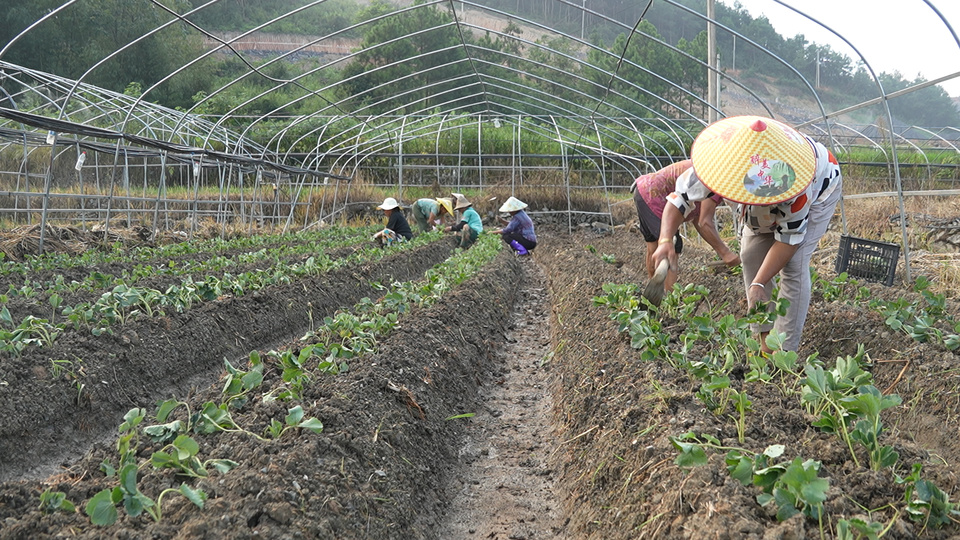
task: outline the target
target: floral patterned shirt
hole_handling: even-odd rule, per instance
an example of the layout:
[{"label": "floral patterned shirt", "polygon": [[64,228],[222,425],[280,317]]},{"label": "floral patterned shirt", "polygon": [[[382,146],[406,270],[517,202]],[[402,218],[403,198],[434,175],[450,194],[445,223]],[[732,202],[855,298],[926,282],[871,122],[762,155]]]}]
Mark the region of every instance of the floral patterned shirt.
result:
[{"label": "floral patterned shirt", "polygon": [[[802,242],[807,229],[809,213],[811,206],[827,199],[841,184],[841,175],[839,165],[835,157],[821,144],[807,137],[813,145],[817,162],[814,178],[806,189],[797,196],[789,200],[774,205],[736,205],[737,213],[741,218],[741,222],[755,232],[764,233],[772,232],[777,241],[790,245],[797,245]],[[667,197],[667,201],[676,207],[686,216],[693,211],[694,204],[715,194],[700,181],[693,169],[677,178],[676,190]]]}]

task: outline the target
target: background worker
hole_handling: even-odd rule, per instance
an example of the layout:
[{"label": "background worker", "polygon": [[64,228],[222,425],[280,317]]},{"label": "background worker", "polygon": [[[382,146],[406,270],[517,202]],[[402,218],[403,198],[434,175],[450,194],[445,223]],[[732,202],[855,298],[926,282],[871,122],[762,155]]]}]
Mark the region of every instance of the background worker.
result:
[{"label": "background worker", "polygon": [[482,220],[470,202],[461,194],[457,199],[456,205],[454,209],[461,212],[461,218],[459,222],[452,226],[446,228],[446,232],[455,232],[459,233],[458,246],[465,249],[472,245],[477,239],[479,235],[483,230]]},{"label": "background worker", "polygon": [[500,207],[499,211],[509,213],[511,218],[506,227],[491,232],[501,235],[504,242],[511,246],[517,255],[524,256],[536,247],[537,243],[533,222],[524,210],[528,205],[512,196]]},{"label": "background worker", "polygon": [[412,239],[412,232],[401,210],[397,201],[392,197],[388,197],[376,208],[383,211],[388,220],[385,228],[374,235],[373,240],[377,241],[381,247],[403,241]]},{"label": "background worker", "polygon": [[440,224],[442,215],[446,213],[452,216],[452,211],[448,211],[447,207],[452,205],[448,202],[446,207],[441,203],[441,199],[421,198],[416,201],[412,206],[411,210],[421,232],[426,232],[432,230]]}]

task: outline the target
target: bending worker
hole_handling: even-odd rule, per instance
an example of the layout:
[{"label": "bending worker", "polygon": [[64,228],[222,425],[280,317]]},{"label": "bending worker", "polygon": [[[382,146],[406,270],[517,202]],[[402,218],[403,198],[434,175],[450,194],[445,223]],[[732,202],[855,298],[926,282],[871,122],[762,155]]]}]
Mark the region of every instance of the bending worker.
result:
[{"label": "bending worker", "polygon": [[680,176],[664,210],[654,262],[667,261],[675,269],[678,262],[672,239],[685,216],[691,212],[695,201],[701,201],[715,194],[739,204],[738,210],[744,283],[748,308],[770,300],[775,276],[780,275],[780,297],[789,301],[788,311],[771,325],[756,327],[763,350],[769,352],[765,339],[772,327],[785,334],[784,350],[798,349],[810,301],[811,289],[810,260],[829,224],[842,193],[842,177],[836,158],[821,144],[776,120],[755,116],[740,116],[723,119],[707,126],[694,141],[691,152],[693,168]]},{"label": "bending worker", "polygon": [[445,212],[452,217],[452,201],[449,199],[444,199],[420,198],[412,206],[412,212],[421,232],[426,232],[432,230],[441,223],[441,217]]},{"label": "bending worker", "polygon": [[[647,245],[646,254],[646,267],[649,278],[654,278],[655,267],[653,255],[658,246],[663,212],[667,196],[674,191],[677,178],[692,167],[692,160],[684,160],[672,164],[652,173],[638,177],[634,184],[634,199],[639,221],[639,227]],[[699,234],[716,252],[722,261],[729,267],[734,267],[740,264],[740,257],[728,247],[719,236],[715,220],[715,211],[722,198],[716,194],[701,201],[694,202],[692,209],[683,221],[692,222]],[[670,267],[662,284],[668,292],[677,281],[677,268]],[[679,255],[682,251],[683,243],[679,234],[674,234],[675,252]]]}]

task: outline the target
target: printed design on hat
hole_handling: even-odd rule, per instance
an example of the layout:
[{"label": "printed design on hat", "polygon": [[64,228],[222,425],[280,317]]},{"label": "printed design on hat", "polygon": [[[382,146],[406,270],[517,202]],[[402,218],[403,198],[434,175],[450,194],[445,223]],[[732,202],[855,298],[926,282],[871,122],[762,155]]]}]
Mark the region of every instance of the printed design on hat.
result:
[{"label": "printed design on hat", "polygon": [[811,141],[799,132],[773,119],[754,116],[741,116],[724,119],[707,126],[694,141],[691,151],[693,164],[698,178],[710,190],[729,200],[744,204],[772,205],[790,200],[804,191],[813,179],[816,169],[816,155]]},{"label": "printed design on hat", "polygon": [[751,164],[744,179],[744,188],[750,193],[758,197],[774,197],[785,193],[791,189],[796,181],[796,174],[793,168],[785,161],[767,159],[756,154],[750,158]]}]

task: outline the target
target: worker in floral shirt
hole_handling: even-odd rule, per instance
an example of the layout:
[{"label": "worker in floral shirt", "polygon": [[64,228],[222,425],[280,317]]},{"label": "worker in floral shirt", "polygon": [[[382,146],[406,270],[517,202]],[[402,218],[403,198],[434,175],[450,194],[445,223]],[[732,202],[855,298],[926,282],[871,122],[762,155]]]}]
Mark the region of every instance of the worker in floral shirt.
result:
[{"label": "worker in floral shirt", "polygon": [[748,307],[770,300],[775,278],[779,274],[780,298],[790,301],[787,312],[772,324],[754,328],[765,351],[770,351],[764,340],[772,328],[785,334],[783,349],[797,351],[809,306],[811,291],[810,260],[829,224],[842,193],[842,177],[836,158],[821,144],[776,120],[755,116],[741,116],[723,119],[707,126],[694,142],[692,149],[693,168],[680,176],[664,210],[658,247],[654,254],[654,263],[666,260],[675,268],[677,259],[672,239],[685,215],[692,211],[694,202],[703,200],[715,194],[738,204],[739,226],[741,233],[741,257]]}]

